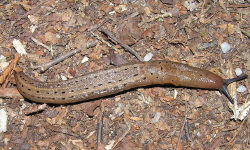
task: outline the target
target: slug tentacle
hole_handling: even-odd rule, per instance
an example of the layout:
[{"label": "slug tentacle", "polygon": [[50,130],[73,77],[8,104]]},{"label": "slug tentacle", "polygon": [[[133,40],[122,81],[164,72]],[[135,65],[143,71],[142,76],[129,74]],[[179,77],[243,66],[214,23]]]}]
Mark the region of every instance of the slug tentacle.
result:
[{"label": "slug tentacle", "polygon": [[243,75],[241,76],[229,79],[226,79],[222,82],[224,82],[223,85],[223,87],[218,90],[225,95],[227,97],[231,104],[234,104],[234,100],[230,94],[229,93],[227,88],[230,83],[231,85],[231,83],[239,81],[247,78],[249,76],[247,75]]}]

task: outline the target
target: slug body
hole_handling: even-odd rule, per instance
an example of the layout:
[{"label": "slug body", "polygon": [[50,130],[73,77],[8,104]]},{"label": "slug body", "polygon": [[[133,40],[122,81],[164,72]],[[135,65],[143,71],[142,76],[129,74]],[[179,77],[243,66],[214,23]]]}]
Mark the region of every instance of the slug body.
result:
[{"label": "slug body", "polygon": [[33,101],[41,103],[64,104],[86,101],[97,98],[114,94],[130,89],[150,85],[169,84],[178,86],[209,89],[213,89],[217,90],[222,89],[224,84],[224,80],[219,76],[211,72],[201,69],[189,66],[185,64],[167,61],[153,61],[151,62],[145,62],[132,64],[128,64],[117,67],[112,68],[90,73],[71,79],[65,81],[53,82],[41,82],[33,79],[29,77],[22,72],[15,72],[15,76],[17,88],[22,95],[26,98]]}]

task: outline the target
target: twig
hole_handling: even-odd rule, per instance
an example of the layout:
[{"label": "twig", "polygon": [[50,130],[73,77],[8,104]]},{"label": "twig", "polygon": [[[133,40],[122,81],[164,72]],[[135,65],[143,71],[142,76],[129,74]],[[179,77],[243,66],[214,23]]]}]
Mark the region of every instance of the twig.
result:
[{"label": "twig", "polygon": [[181,138],[183,131],[184,130],[187,123],[187,103],[185,100],[185,118],[184,118],[182,127],[179,135],[178,140],[176,147],[176,150],[179,150],[179,146],[181,141]]},{"label": "twig", "polygon": [[59,133],[69,136],[71,136],[77,138],[83,138],[81,135],[75,134],[71,132],[72,133],[67,133],[67,131],[61,131],[57,128],[58,129],[53,129],[56,127],[50,126],[47,128],[53,132],[58,133]]},{"label": "twig", "polygon": [[97,139],[96,144],[97,150],[99,150],[103,149],[104,145],[103,144],[103,113],[104,107],[102,102],[101,105],[101,112],[99,118],[99,120],[97,126]]},{"label": "twig", "polygon": [[225,12],[229,17],[230,15],[230,14],[227,9],[224,3],[224,0],[219,0],[219,4],[221,8],[222,7]]},{"label": "twig", "polygon": [[0,5],[4,5],[8,0],[3,0],[1,3],[0,1]]},{"label": "twig", "polygon": [[[39,72],[43,72],[50,68],[52,66],[59,63],[60,62],[73,55],[81,51],[81,49],[77,49],[72,51],[71,51],[65,54],[63,54],[60,56],[51,61],[44,64],[42,64],[37,66],[33,66],[30,68],[36,69],[40,68],[41,71]],[[87,43],[86,48],[90,48],[95,46],[97,42],[95,41]]]},{"label": "twig", "polygon": [[231,4],[225,7],[230,8],[245,8],[250,7],[250,5],[248,4]]},{"label": "twig", "polygon": [[129,123],[126,119],[125,117],[124,120],[125,124],[126,122],[127,128],[127,129],[122,136],[118,139],[116,143],[114,144],[112,149],[113,149],[118,145],[120,141],[122,141],[124,137],[128,134],[131,128],[130,124]]},{"label": "twig", "polygon": [[28,110],[24,110],[23,113],[28,116],[31,115],[33,115],[41,112],[48,108],[47,104],[43,104],[38,106],[36,105],[32,107],[32,105]]},{"label": "twig", "polygon": [[116,51],[118,51],[118,49],[113,46],[102,38],[98,35],[91,31],[90,32],[91,34],[103,43],[105,44]]},{"label": "twig", "polygon": [[240,132],[242,128],[244,123],[246,122],[247,118],[247,116],[242,122],[239,127],[237,131],[235,133],[233,137],[228,143],[226,147],[226,149],[228,149],[230,145],[231,147],[235,142],[235,140],[237,136]]},{"label": "twig", "polygon": [[[107,22],[112,19],[108,18],[105,18],[107,19],[104,19],[104,21],[95,25],[91,26],[88,30],[90,32],[93,32],[97,30]],[[93,33],[91,33],[91,34],[92,34]]]},{"label": "twig", "polygon": [[15,67],[18,62],[20,58],[20,55],[16,55],[14,59],[14,60],[11,61],[11,62],[6,69],[5,69],[0,77],[0,85],[4,84],[3,85],[2,87],[5,88],[8,82],[6,82],[8,78],[9,78],[11,73]]},{"label": "twig", "polygon": [[159,14],[151,18],[140,23],[139,26],[140,27],[146,23],[151,22],[157,19],[162,18],[168,17],[172,17],[172,13],[170,12],[166,12],[163,14]]},{"label": "twig", "polygon": [[103,116],[102,114],[98,123],[97,132],[97,148],[100,142],[101,143],[103,139]]},{"label": "twig", "polygon": [[53,49],[48,46],[44,44],[35,38],[33,37],[31,37],[32,41],[36,43],[36,44],[41,46],[45,48],[50,51],[53,51],[51,50]]},{"label": "twig", "polygon": [[250,32],[244,31],[246,30],[241,29],[241,32],[249,38],[250,38]]},{"label": "twig", "polygon": [[189,124],[187,120],[186,121],[185,126],[184,131],[185,129],[185,135],[187,139],[187,141],[190,141],[189,128]]},{"label": "twig", "polygon": [[37,10],[41,8],[41,6],[47,2],[47,0],[43,0],[45,1],[42,1],[39,3],[33,8],[17,19],[18,20],[19,20],[26,17],[31,14],[34,14]]},{"label": "twig", "polygon": [[24,98],[19,92],[16,88],[0,88],[0,98],[12,98],[23,99]]},{"label": "twig", "polygon": [[133,49],[129,46],[125,44],[119,40],[109,31],[102,28],[101,27],[100,32],[101,32],[105,34],[114,41],[121,45],[123,48],[132,54],[138,59],[141,61],[143,61],[143,58]]}]

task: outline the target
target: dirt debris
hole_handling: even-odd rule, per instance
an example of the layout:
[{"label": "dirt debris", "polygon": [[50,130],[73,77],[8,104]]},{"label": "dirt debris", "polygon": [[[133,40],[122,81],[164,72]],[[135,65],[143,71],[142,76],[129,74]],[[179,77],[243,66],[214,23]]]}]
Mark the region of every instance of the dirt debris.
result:
[{"label": "dirt debris", "polygon": [[[35,78],[52,81],[60,80],[58,73],[65,75],[69,78],[75,77],[85,73],[129,62],[139,62],[136,57],[123,49],[121,45],[113,41],[99,31],[100,27],[106,29],[122,42],[130,46],[142,58],[149,52],[153,53],[153,60],[161,59],[177,61],[205,69],[212,70],[226,78],[234,73],[233,69],[239,67],[249,75],[249,60],[250,6],[249,1],[223,0],[216,1],[172,0],[154,0],[150,1],[114,0],[103,1],[97,0],[73,0],[57,1],[53,0],[15,1],[5,0],[0,2],[0,54],[6,57],[8,61],[12,61],[17,53],[11,44],[14,39],[20,40],[28,54],[20,60],[18,65]],[[170,86],[150,87],[133,90],[117,95],[91,102],[60,106],[56,105],[48,105],[41,109],[39,105],[26,100],[20,100],[21,96],[17,94],[0,95],[0,107],[6,109],[8,116],[7,132],[0,134],[0,149],[79,149],[84,150],[97,149],[97,124],[100,120],[99,116],[103,114],[103,126],[102,141],[98,148],[131,150],[136,149],[225,149],[249,149],[250,141],[249,130],[250,126],[249,115],[243,122],[230,120],[231,113],[228,107],[226,98],[217,92],[197,89],[177,88]],[[81,49],[76,54],[52,66],[42,74],[38,74],[36,70],[32,70],[32,66],[45,63],[75,49]],[[240,104],[249,101],[249,79],[236,84],[246,84],[248,91],[242,94],[237,94],[237,98]],[[12,77],[8,78],[8,83],[2,88],[0,92],[16,93],[15,84]],[[228,53],[223,54],[220,49],[220,45],[223,41],[229,43],[232,48]],[[86,42],[98,41],[94,47],[86,48]],[[98,35],[102,40],[106,40],[111,45],[107,45],[91,33]],[[80,61],[86,56],[90,59],[84,63]],[[38,40],[40,44],[34,42],[32,38]]]}]

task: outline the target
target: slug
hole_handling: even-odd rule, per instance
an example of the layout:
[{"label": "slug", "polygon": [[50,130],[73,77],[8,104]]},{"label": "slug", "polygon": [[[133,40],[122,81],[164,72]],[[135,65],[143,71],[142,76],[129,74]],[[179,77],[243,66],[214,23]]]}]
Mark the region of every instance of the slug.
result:
[{"label": "slug", "polygon": [[32,101],[40,103],[62,104],[66,104],[86,101],[107,96],[131,89],[151,85],[159,85],[168,84],[176,86],[218,90],[224,94],[233,105],[234,101],[233,99],[229,94],[227,88],[228,84],[247,78],[247,75],[225,80],[212,72],[180,63],[168,61],[163,61],[159,61],[143,62],[128,64],[108,69],[101,70],[83,75],[75,78],[64,81],[52,82],[42,82],[31,78],[21,71],[19,72],[14,72],[17,88],[24,97]]}]

